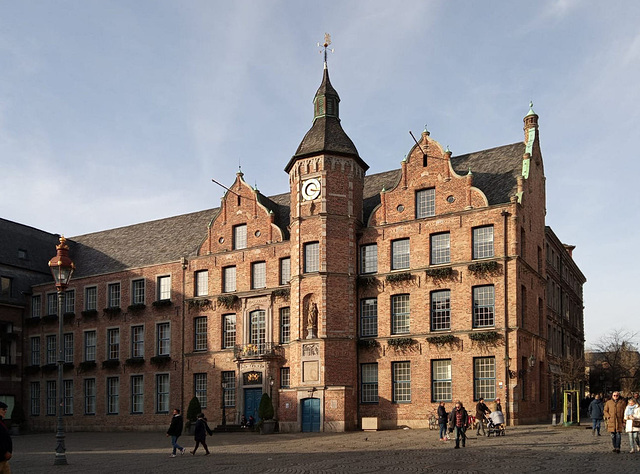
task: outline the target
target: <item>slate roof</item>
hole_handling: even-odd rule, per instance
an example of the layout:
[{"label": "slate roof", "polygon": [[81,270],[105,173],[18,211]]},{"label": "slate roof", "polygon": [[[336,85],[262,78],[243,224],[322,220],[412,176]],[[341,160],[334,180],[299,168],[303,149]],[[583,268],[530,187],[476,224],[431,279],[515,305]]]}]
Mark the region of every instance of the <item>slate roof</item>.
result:
[{"label": "slate roof", "polygon": [[526,150],[523,142],[516,143],[454,157],[451,157],[452,166],[458,175],[466,175],[470,168],[473,175],[473,185],[483,191],[487,197],[489,205],[508,203],[511,196],[517,193],[517,178],[522,172],[522,157]]},{"label": "slate roof", "polygon": [[[24,225],[0,218],[0,264],[9,266],[19,269],[40,273],[51,276],[48,265],[48,261],[57,254],[55,247],[59,241],[59,235],[53,234]],[[18,250],[22,250],[26,251],[26,258],[19,258]]]}]

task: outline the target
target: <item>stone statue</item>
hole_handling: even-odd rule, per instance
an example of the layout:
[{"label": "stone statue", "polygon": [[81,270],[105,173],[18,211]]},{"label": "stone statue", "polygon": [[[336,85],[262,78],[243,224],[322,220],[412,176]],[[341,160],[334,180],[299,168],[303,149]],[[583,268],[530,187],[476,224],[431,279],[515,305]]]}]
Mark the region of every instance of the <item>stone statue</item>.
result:
[{"label": "stone statue", "polygon": [[317,305],[314,301],[310,307],[307,314],[307,339],[311,339],[316,337],[315,330],[317,326],[318,316],[318,310]]}]

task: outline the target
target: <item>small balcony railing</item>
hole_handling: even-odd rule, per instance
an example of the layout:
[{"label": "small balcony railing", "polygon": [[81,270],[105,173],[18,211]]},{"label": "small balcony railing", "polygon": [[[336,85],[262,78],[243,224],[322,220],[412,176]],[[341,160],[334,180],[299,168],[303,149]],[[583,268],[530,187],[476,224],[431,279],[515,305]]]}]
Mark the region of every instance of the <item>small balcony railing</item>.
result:
[{"label": "small balcony railing", "polygon": [[265,343],[234,345],[234,358],[239,359],[245,359],[266,357],[275,356],[278,345],[272,342],[267,342]]}]

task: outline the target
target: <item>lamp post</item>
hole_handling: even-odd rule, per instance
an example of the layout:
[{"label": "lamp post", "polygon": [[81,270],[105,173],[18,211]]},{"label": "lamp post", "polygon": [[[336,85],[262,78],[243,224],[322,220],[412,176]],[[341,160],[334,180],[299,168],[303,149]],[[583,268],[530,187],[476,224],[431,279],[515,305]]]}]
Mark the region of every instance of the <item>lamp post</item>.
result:
[{"label": "lamp post", "polygon": [[54,463],[54,465],[67,465],[65,442],[65,436],[63,422],[64,398],[63,375],[64,354],[63,313],[63,296],[75,268],[74,264],[68,255],[69,248],[66,244],[66,239],[62,235],[59,240],[60,242],[56,247],[57,252],[56,256],[51,259],[48,264],[52,273],[57,291],[58,303],[58,309],[57,313],[59,326],[57,342],[58,348],[58,377],[57,386],[59,403],[57,409],[56,453]]}]

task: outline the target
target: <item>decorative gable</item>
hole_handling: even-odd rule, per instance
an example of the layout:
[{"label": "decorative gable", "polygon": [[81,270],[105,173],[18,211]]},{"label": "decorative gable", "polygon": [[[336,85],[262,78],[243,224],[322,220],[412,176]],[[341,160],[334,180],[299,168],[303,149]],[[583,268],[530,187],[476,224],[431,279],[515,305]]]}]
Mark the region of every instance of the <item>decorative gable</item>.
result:
[{"label": "decorative gable", "polygon": [[[244,181],[242,172],[238,172],[235,183],[230,187],[221,200],[220,212],[213,218],[208,227],[208,235],[197,254],[202,255],[253,247],[284,241],[284,232],[274,222],[274,212],[261,202],[261,194]],[[240,243],[236,242],[239,237],[243,239]]]}]

